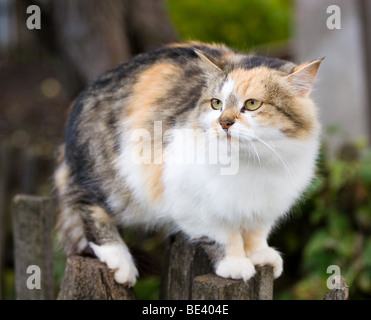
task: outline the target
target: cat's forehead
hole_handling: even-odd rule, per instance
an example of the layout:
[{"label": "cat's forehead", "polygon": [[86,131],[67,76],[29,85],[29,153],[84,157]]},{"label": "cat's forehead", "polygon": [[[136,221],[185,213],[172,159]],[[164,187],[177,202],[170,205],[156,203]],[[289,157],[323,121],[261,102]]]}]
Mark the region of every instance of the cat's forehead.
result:
[{"label": "cat's forehead", "polygon": [[262,95],[267,88],[268,83],[267,79],[271,79],[273,77],[277,77],[277,73],[278,72],[266,67],[259,67],[251,69],[239,68],[235,69],[229,73],[222,85],[221,90],[224,97],[226,97],[232,93],[240,97],[245,97],[250,95],[253,93],[260,95]]},{"label": "cat's forehead", "polygon": [[238,95],[245,96],[252,91],[258,91],[270,90],[270,86],[275,83],[276,84],[282,80],[282,76],[291,73],[293,69],[296,65],[291,62],[279,59],[259,56],[245,56],[237,56],[231,69],[229,70],[228,75],[221,87],[225,89],[231,89],[233,82],[234,92]]}]

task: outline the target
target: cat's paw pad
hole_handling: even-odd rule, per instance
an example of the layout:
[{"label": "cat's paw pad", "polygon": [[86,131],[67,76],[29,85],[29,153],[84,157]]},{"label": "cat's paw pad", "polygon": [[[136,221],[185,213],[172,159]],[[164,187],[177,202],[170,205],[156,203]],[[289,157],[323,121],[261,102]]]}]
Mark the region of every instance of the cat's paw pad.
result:
[{"label": "cat's paw pad", "polygon": [[280,255],[275,249],[269,247],[267,248],[261,249],[256,251],[252,253],[249,257],[254,265],[257,266],[269,265],[273,267],[274,278],[277,278],[282,274],[283,270],[283,261]]},{"label": "cat's paw pad", "polygon": [[135,285],[138,274],[137,270],[132,257],[130,253],[125,245],[119,243],[111,244],[107,244],[99,246],[91,242],[89,242],[90,247],[92,248],[95,254],[101,262],[105,263],[108,267],[114,271],[114,275],[115,281],[121,284],[125,284],[131,287]]},{"label": "cat's paw pad", "polygon": [[253,264],[250,259],[246,258],[240,258],[228,257],[230,258],[225,258],[219,262],[216,268],[216,275],[226,278],[238,279],[242,279],[246,281],[253,277],[256,273],[255,268]]}]

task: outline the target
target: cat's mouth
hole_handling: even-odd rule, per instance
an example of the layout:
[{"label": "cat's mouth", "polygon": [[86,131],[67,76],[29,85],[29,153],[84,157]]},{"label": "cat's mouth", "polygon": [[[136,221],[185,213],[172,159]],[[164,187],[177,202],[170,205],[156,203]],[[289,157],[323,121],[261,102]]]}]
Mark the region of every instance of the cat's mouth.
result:
[{"label": "cat's mouth", "polygon": [[234,141],[239,141],[241,140],[239,135],[238,131],[233,131],[229,129],[223,129],[223,130],[225,134],[225,136],[224,136],[227,140],[229,142],[233,140]]},{"label": "cat's mouth", "polygon": [[242,132],[236,128],[230,128],[228,129],[223,129],[219,131],[219,139],[224,140],[224,139],[229,143],[233,142],[238,143],[246,144],[247,143],[251,145],[251,143],[255,144],[259,144],[262,140],[253,133]]},{"label": "cat's mouth", "polygon": [[226,134],[226,139],[229,141],[233,140],[232,139],[232,135],[230,130],[226,129],[224,129],[224,130]]},{"label": "cat's mouth", "polygon": [[229,141],[237,141],[241,143],[249,142],[250,143],[258,143],[262,140],[253,133],[241,132],[240,130],[236,129],[230,130],[232,129],[223,129],[224,133],[220,136],[228,140]]}]

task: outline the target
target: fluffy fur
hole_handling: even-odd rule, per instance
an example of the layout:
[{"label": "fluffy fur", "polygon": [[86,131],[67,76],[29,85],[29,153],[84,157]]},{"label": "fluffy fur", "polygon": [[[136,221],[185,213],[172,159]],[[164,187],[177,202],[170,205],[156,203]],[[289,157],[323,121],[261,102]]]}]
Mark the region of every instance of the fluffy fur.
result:
[{"label": "fluffy fur", "polygon": [[[216,273],[221,276],[247,280],[255,274],[255,265],[268,264],[273,265],[276,278],[282,273],[282,260],[278,252],[268,246],[267,239],[270,231],[277,221],[288,212],[308,185],[313,176],[319,143],[319,128],[315,106],[310,97],[311,88],[321,60],[298,65],[285,61],[241,54],[223,46],[198,43],[172,45],[141,55],[105,74],[86,88],[77,98],[69,117],[65,139],[54,178],[57,198],[60,210],[58,225],[60,238],[68,255],[91,251],[114,271],[117,282],[134,285],[138,274],[133,260],[118,231],[119,227],[142,225],[149,227],[161,227],[170,232],[181,231],[191,240],[203,242],[214,264]],[[252,112],[246,108],[246,103],[252,100],[262,106]],[[213,107],[213,98],[219,103]]]}]

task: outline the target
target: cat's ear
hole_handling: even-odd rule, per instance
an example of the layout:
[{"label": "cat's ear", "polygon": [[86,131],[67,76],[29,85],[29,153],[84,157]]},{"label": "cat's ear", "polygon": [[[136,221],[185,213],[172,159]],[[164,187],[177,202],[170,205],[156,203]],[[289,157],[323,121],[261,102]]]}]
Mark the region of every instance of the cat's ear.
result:
[{"label": "cat's ear", "polygon": [[315,78],[318,71],[320,65],[324,58],[322,58],[313,61],[301,64],[293,68],[291,72],[287,77],[290,82],[296,90],[298,96],[307,97],[311,91],[313,82]]},{"label": "cat's ear", "polygon": [[194,49],[194,51],[202,61],[202,63],[206,70],[209,71],[210,74],[218,73],[222,72],[222,69],[214,63],[208,58],[200,51],[196,49]]}]

